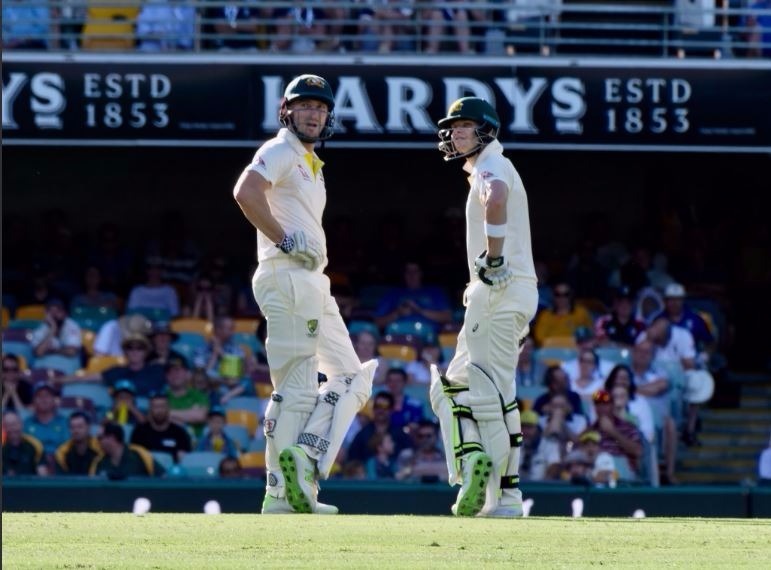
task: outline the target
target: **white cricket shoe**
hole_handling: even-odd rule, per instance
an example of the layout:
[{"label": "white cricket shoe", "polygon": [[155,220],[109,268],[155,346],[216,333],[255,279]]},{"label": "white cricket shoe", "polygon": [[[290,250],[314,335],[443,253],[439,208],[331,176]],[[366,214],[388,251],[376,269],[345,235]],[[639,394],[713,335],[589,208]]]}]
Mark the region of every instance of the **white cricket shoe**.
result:
[{"label": "white cricket shoe", "polygon": [[280,452],[279,462],[285,483],[286,499],[295,513],[315,513],[317,502],[317,492],[315,467],[303,449],[298,446],[291,446]]},{"label": "white cricket shoe", "polygon": [[523,517],[524,513],[521,502],[520,504],[503,505],[499,504],[495,509],[487,513],[481,513],[477,516],[488,518],[518,518]]},{"label": "white cricket shoe", "polygon": [[470,517],[476,516],[484,506],[486,498],[486,488],[493,469],[493,462],[489,455],[483,452],[473,452],[466,457],[463,463],[462,472],[463,483],[455,504],[451,508],[452,513],[457,516]]},{"label": "white cricket shoe", "polygon": [[[266,494],[262,506],[262,514],[295,514],[295,512],[288,502],[286,498],[279,498]],[[338,514],[339,510],[336,506],[317,502],[314,514],[329,515]]]}]

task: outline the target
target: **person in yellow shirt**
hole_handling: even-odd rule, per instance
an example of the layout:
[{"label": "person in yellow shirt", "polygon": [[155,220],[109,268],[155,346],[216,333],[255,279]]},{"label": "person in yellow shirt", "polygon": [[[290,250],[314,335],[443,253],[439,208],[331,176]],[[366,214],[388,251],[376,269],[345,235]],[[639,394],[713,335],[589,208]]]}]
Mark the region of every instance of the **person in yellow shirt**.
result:
[{"label": "person in yellow shirt", "polygon": [[537,315],[533,329],[533,334],[537,347],[543,346],[545,339],[552,337],[574,337],[577,330],[582,327],[586,327],[591,330],[593,326],[593,320],[589,312],[583,307],[574,303],[573,295],[570,285],[563,281],[558,281],[553,288],[553,303],[551,308],[544,309]]}]

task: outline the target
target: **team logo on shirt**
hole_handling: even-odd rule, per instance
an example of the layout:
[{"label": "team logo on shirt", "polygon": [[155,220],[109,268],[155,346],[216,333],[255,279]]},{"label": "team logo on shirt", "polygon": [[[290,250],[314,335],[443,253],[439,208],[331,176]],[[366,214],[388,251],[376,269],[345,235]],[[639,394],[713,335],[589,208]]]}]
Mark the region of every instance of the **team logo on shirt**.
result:
[{"label": "team logo on shirt", "polygon": [[311,337],[316,337],[318,333],[318,327],[319,323],[317,319],[312,319],[308,321],[307,322],[307,328],[309,333],[308,336]]},{"label": "team logo on shirt", "polygon": [[301,165],[298,165],[298,168],[300,171],[302,178],[307,181],[311,181],[311,177],[310,176]]}]

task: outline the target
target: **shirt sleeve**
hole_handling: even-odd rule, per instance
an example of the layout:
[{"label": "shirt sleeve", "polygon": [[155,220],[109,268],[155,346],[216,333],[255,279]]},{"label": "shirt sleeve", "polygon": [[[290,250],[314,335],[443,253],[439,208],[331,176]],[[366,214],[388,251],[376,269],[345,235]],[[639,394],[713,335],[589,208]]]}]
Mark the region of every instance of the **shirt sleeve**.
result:
[{"label": "shirt sleeve", "polygon": [[283,177],[287,169],[287,165],[292,166],[288,161],[289,153],[282,152],[282,146],[278,145],[262,146],[256,153],[248,169],[258,173],[269,182],[273,185]]}]

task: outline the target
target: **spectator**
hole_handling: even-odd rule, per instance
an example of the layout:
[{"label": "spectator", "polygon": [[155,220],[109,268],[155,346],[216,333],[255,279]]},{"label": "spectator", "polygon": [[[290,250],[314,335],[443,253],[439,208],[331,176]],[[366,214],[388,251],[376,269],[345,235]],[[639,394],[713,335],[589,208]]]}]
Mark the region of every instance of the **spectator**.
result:
[{"label": "spectator", "polygon": [[[587,349],[579,351],[577,369],[563,365],[563,369],[567,372],[570,377],[570,389],[581,397],[582,403],[582,413],[593,419],[592,400],[592,395],[599,389],[603,387],[604,377],[600,370],[600,359],[594,351]],[[573,376],[570,375],[572,371]]]},{"label": "spectator", "polygon": [[565,394],[551,394],[548,404],[543,406],[544,415],[539,419],[544,437],[551,438],[559,443],[562,457],[578,440],[578,436],[587,426],[587,421],[585,416],[571,406]]},{"label": "spectator", "polygon": [[229,456],[224,456],[219,464],[218,471],[219,477],[222,479],[238,479],[243,478],[244,474],[240,463],[237,457]]},{"label": "spectator", "polygon": [[96,457],[100,455],[101,451],[98,440],[90,434],[91,418],[85,413],[81,411],[74,411],[69,418],[70,439],[58,447],[54,453],[56,473],[60,475],[88,475],[90,467]]},{"label": "spectator", "polygon": [[637,472],[643,449],[641,441],[641,434],[635,425],[614,413],[612,397],[608,392],[603,389],[595,393],[593,399],[598,420],[592,424],[590,429],[597,431],[601,434],[600,450],[608,452],[613,458],[620,479],[629,481],[637,479]]},{"label": "spectator", "polygon": [[27,0],[5,0],[2,7],[2,50],[45,50],[51,47],[56,47],[57,40],[49,46],[49,38],[54,38],[57,32],[56,20],[52,16],[51,7],[46,3],[34,3]]},{"label": "spectator", "polygon": [[188,51],[193,50],[196,27],[196,14],[194,5],[184,0],[144,0],[140,9],[136,23],[136,33],[139,51],[154,52],[161,52],[181,50]]},{"label": "spectator", "polygon": [[747,41],[750,45],[746,56],[754,58],[760,57],[767,58],[771,57],[771,1],[767,0],[758,0],[749,6],[751,13],[747,14],[745,18],[745,25],[748,30],[747,37]]},{"label": "spectator", "polygon": [[375,322],[381,330],[391,323],[396,322],[420,322],[430,327],[435,333],[439,332],[441,325],[448,323],[452,320],[452,313],[450,304],[446,294],[441,287],[423,285],[423,272],[419,263],[410,260],[404,267],[404,286],[392,289],[381,299],[375,312]]},{"label": "spectator", "polygon": [[108,321],[101,326],[94,339],[93,350],[95,355],[123,356],[122,342],[125,337],[131,334],[137,334],[147,336],[151,335],[153,325],[151,321],[144,316],[139,314],[122,315],[119,319],[113,319]]},{"label": "spectator", "polygon": [[232,50],[257,51],[257,34],[261,31],[260,18],[265,17],[270,13],[270,9],[260,8],[259,3],[252,0],[245,2],[238,2],[234,1],[221,4],[210,2],[211,6],[205,8],[204,18],[213,24],[204,28],[204,32],[210,36],[207,45],[209,49],[220,50]]},{"label": "spectator", "polygon": [[191,373],[185,359],[176,358],[171,360],[164,366],[167,385],[167,392],[171,421],[188,425],[196,436],[200,435],[207,420],[209,409],[209,399],[206,394],[190,386]]},{"label": "spectator", "polygon": [[136,398],[137,389],[131,380],[123,379],[117,381],[113,387],[113,409],[106,414],[107,419],[123,426],[135,426],[144,423],[146,420],[144,413],[137,407]]},{"label": "spectator", "polygon": [[67,311],[64,303],[61,299],[51,298],[46,303],[45,321],[33,331],[30,341],[34,348],[35,358],[35,366],[41,368],[52,368],[68,374],[74,373],[81,365],[82,333],[78,324],[67,316]]},{"label": "spectator", "polygon": [[517,386],[536,386],[542,379],[536,377],[535,371],[536,369],[535,361],[533,357],[535,348],[534,341],[531,335],[527,335],[523,340],[520,350],[515,379]]},{"label": "spectator", "polygon": [[715,339],[703,318],[688,307],[685,303],[686,292],[684,287],[677,283],[672,283],[666,287],[664,294],[664,309],[658,316],[666,316],[672,324],[687,329],[693,337],[698,352],[697,361],[703,368],[708,364],[710,355],[715,349]]},{"label": "spectator", "polygon": [[356,334],[353,342],[354,350],[362,363],[374,359],[378,359],[378,364],[373,381],[373,385],[383,385],[385,378],[385,374],[388,369],[388,365],[384,360],[377,352],[378,341],[375,335],[368,331],[362,330]]},{"label": "spectator", "polygon": [[112,309],[117,312],[119,309],[119,299],[115,293],[106,291],[101,288],[102,281],[101,272],[98,267],[91,265],[86,268],[83,279],[84,283],[84,287],[83,292],[74,296],[70,304],[71,308],[79,307],[104,308]]},{"label": "spectator", "polygon": [[[388,391],[393,397],[394,403],[391,421],[392,426],[408,433],[423,419],[423,404],[419,401],[404,393],[405,388],[407,384],[407,375],[403,368],[394,367],[389,369],[386,374],[385,385]],[[428,397],[428,389],[426,386],[426,397]]]},{"label": "spectator", "polygon": [[136,309],[156,309],[168,312],[169,317],[175,317],[180,314],[178,295],[174,287],[163,281],[163,266],[160,258],[151,258],[146,265],[146,280],[144,284],[134,286],[130,291],[127,304],[127,312]]},{"label": "spectator", "polygon": [[601,433],[595,430],[587,429],[579,435],[578,449],[585,453],[592,463],[592,469],[591,474],[593,483],[598,486],[605,486],[614,485],[617,478],[615,463],[612,456],[608,453],[604,451],[600,451]]},{"label": "spectator", "polygon": [[[636,425],[648,442],[655,444],[655,429],[652,411],[648,402],[637,394],[637,390],[634,380],[634,374],[629,366],[622,364],[615,366],[608,376],[604,384],[604,389],[611,394],[614,404],[614,413],[626,419]],[[624,393],[617,398],[613,390],[617,387],[621,387]]]},{"label": "spectator", "polygon": [[238,445],[224,430],[226,423],[225,413],[224,409],[218,406],[214,406],[208,411],[207,418],[207,427],[205,431],[198,441],[196,447],[196,451],[210,451],[222,453],[227,457],[232,458],[237,458],[239,453]]},{"label": "spectator", "polygon": [[105,476],[111,480],[120,480],[133,476],[147,477],[160,476],[164,475],[164,470],[146,449],[139,445],[130,445],[126,446],[124,429],[119,425],[108,421],[102,426],[99,441],[102,453],[93,460],[89,471],[89,475]]},{"label": "spectator", "polygon": [[561,467],[561,445],[558,439],[553,437],[544,437],[542,429],[539,424],[540,416],[534,410],[524,410],[520,415],[523,440],[520,456],[520,481],[533,481],[554,480],[558,478]]},{"label": "spectator", "polygon": [[165,385],[164,368],[158,364],[152,364],[148,362],[151,346],[147,337],[141,334],[131,333],[122,340],[121,344],[126,360],[126,365],[115,366],[99,372],[66,377],[61,380],[67,382],[73,381],[80,382],[101,382],[112,389],[119,380],[132,380],[136,389],[136,395],[147,397],[150,393],[164,389]]},{"label": "spectator", "polygon": [[431,54],[440,53],[446,31],[457,38],[457,51],[463,54],[474,54],[470,46],[470,31],[468,11],[458,3],[458,7],[454,8],[452,3],[443,3],[435,2],[423,11],[422,19],[426,24],[426,34],[427,40],[424,53]]},{"label": "spectator", "polygon": [[548,367],[544,374],[544,379],[543,384],[547,387],[547,392],[538,397],[533,404],[533,410],[537,413],[542,416],[547,412],[546,408],[551,400],[552,396],[556,394],[560,394],[564,395],[570,405],[572,411],[579,414],[583,414],[583,407],[581,399],[579,395],[570,389],[570,381],[568,375],[560,366],[553,365]]},{"label": "spectator", "polygon": [[763,485],[771,485],[771,439],[770,437],[768,447],[761,452],[758,463],[758,471],[759,483]]},{"label": "spectator", "polygon": [[412,1],[396,0],[367,0],[357,14],[359,43],[358,51],[386,53],[393,51],[414,51],[414,46],[408,37],[413,31],[414,6]]},{"label": "spectator", "polygon": [[194,281],[192,289],[192,304],[183,308],[183,313],[192,318],[201,318],[213,323],[215,316],[229,315],[229,307],[216,303],[217,299],[215,298],[214,285],[210,276],[206,274],[200,274]]},{"label": "spectator", "polygon": [[34,437],[42,443],[46,461],[50,463],[53,459],[53,455],[57,448],[69,438],[69,432],[67,420],[58,413],[57,397],[58,393],[52,384],[44,381],[40,381],[35,384],[33,391],[32,414],[24,420],[24,432]]},{"label": "spectator", "polygon": [[629,349],[634,344],[637,337],[645,328],[645,323],[634,316],[634,294],[629,286],[622,286],[614,291],[611,313],[598,317],[593,330],[599,346],[617,346]]},{"label": "spectator", "polygon": [[585,308],[573,302],[572,291],[568,283],[563,280],[555,282],[553,289],[553,302],[552,306],[539,312],[535,319],[533,330],[534,339],[538,347],[543,346],[545,339],[551,337],[574,337],[577,329],[583,327],[592,328],[593,322],[590,314]]},{"label": "spectator", "polygon": [[150,451],[169,453],[175,462],[179,462],[182,456],[192,450],[191,438],[186,429],[171,421],[171,412],[167,395],[163,393],[154,393],[150,399],[150,408],[145,423],[137,426],[132,432],[131,443],[141,446]]},{"label": "spectator", "polygon": [[421,420],[418,424],[414,435],[415,447],[402,450],[397,459],[398,468],[395,479],[407,481],[429,483],[447,481],[449,476],[445,456],[438,444],[438,426],[430,420]]},{"label": "spectator", "polygon": [[124,295],[127,290],[134,263],[134,258],[130,250],[120,238],[119,229],[114,223],[106,223],[100,226],[94,249],[88,253],[87,263],[96,267],[100,270],[104,288],[109,291],[114,291],[120,295]]},{"label": "spectator", "polygon": [[179,337],[178,333],[174,332],[170,327],[168,322],[154,322],[149,337],[152,347],[148,357],[148,362],[152,364],[166,365],[171,359],[182,360],[186,360],[185,356],[173,349],[172,345]]},{"label": "spectator", "polygon": [[[247,347],[238,342],[235,336],[235,324],[231,317],[224,316],[215,318],[212,336],[206,347],[196,352],[193,361],[195,366],[205,368],[210,378],[217,379],[229,379],[233,380],[248,379],[249,375],[257,368],[257,360]],[[239,394],[228,395],[227,399],[243,393],[243,389]]]},{"label": "spectator", "polygon": [[2,359],[2,383],[3,387],[2,396],[2,412],[9,410],[19,413],[25,410],[32,403],[32,387],[28,381],[23,377],[18,356],[11,354],[3,354]]},{"label": "spectator", "polygon": [[4,438],[2,449],[2,470],[3,476],[27,475],[48,475],[48,470],[45,463],[43,445],[37,438],[23,432],[21,419],[15,411],[5,411],[2,418]]},{"label": "spectator", "polygon": [[427,387],[430,383],[430,369],[431,365],[436,365],[443,370],[441,347],[436,343],[428,343],[420,347],[420,351],[417,360],[408,363],[405,371],[411,384],[421,384]]},{"label": "spectator", "polygon": [[575,449],[567,454],[564,459],[562,464],[564,468],[562,475],[562,479],[574,485],[584,485],[589,486],[593,484],[593,462],[585,452],[579,449]]},{"label": "spectator", "polygon": [[368,479],[394,479],[396,474],[396,464],[395,445],[392,436],[387,432],[381,433],[374,433],[367,444],[371,455],[365,463],[365,467]]},{"label": "spectator", "polygon": [[363,427],[356,435],[350,445],[348,452],[348,460],[357,460],[365,462],[374,455],[373,451],[369,446],[369,441],[375,433],[390,433],[395,445],[395,452],[397,456],[402,450],[413,446],[410,438],[400,429],[392,425],[391,419],[394,406],[394,398],[389,392],[379,392],[373,398],[373,417],[371,422]]},{"label": "spectator", "polygon": [[637,301],[635,309],[635,318],[645,323],[646,327],[650,325],[655,317],[663,310],[664,306],[663,296],[653,287],[644,287],[637,295]]}]

